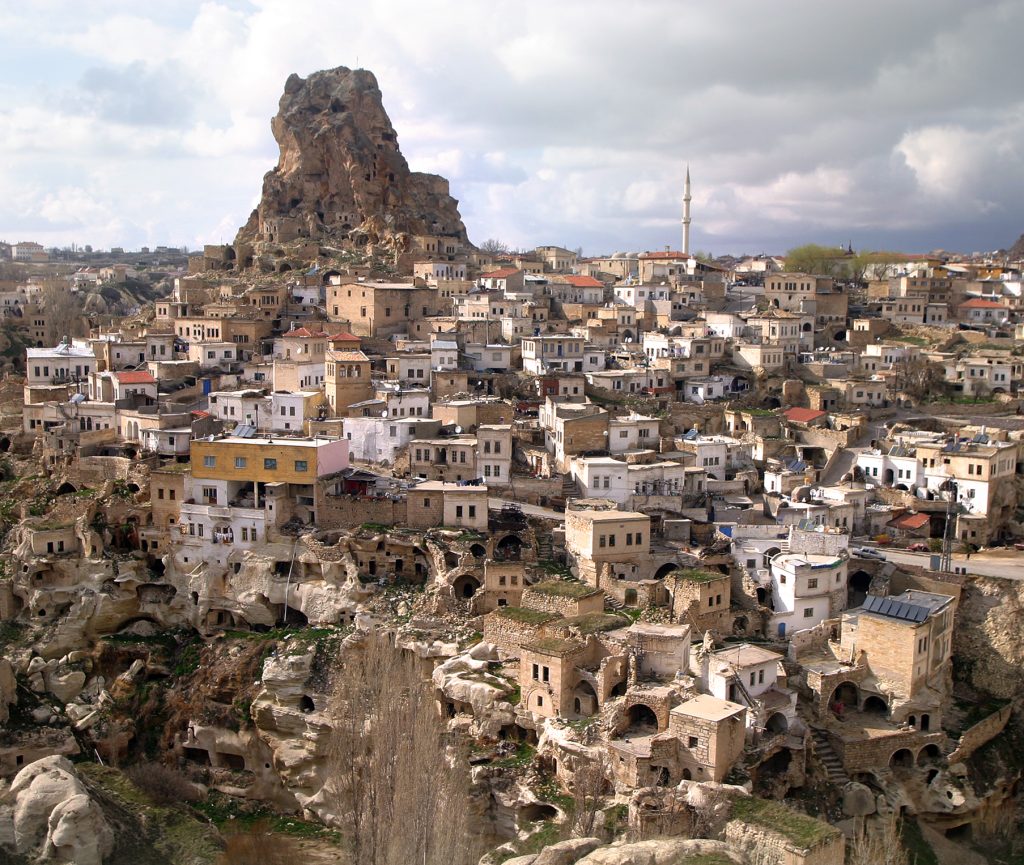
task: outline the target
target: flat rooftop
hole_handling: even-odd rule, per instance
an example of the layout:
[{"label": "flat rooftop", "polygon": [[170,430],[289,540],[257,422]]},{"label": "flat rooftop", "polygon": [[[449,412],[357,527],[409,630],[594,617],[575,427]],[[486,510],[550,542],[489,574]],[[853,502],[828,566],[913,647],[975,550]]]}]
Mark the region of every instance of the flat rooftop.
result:
[{"label": "flat rooftop", "polygon": [[671,714],[711,721],[722,721],[746,710],[742,705],[719,699],[709,695],[701,694],[673,708]]},{"label": "flat rooftop", "polygon": [[780,661],[784,657],[780,654],[751,644],[742,644],[727,648],[713,652],[713,657],[718,660],[723,661],[737,667],[745,667]]}]

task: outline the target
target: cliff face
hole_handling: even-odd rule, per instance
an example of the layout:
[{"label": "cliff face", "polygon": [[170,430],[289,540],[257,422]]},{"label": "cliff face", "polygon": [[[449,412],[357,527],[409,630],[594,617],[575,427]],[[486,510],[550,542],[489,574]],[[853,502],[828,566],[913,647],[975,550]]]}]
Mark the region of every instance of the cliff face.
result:
[{"label": "cliff face", "polygon": [[373,73],[339,67],[302,78],[294,74],[289,77],[271,128],[281,150],[278,165],[265,175],[261,201],[235,240],[240,265],[269,247],[304,240],[351,247],[381,244],[400,250],[408,245],[410,235],[446,236],[468,243],[457,201],[450,196],[447,179],[434,175],[411,172],[398,146],[397,135],[382,104],[382,95]]}]

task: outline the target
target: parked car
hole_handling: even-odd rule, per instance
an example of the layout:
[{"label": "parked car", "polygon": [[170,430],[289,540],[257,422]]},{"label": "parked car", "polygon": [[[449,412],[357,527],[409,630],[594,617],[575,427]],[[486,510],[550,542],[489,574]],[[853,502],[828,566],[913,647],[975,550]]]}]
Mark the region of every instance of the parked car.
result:
[{"label": "parked car", "polygon": [[886,561],[886,556],[881,552],[875,549],[867,547],[857,547],[853,549],[854,555],[861,558],[877,560],[882,561]]},{"label": "parked car", "polygon": [[910,544],[907,549],[912,552],[929,552],[929,547],[926,543],[917,542],[916,543]]}]

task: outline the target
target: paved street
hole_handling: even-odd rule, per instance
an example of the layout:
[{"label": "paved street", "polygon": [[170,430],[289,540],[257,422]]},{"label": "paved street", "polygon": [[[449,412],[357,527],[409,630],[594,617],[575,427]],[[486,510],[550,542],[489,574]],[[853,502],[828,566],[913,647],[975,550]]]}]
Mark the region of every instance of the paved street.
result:
[{"label": "paved street", "polygon": [[565,517],[564,512],[557,511],[549,508],[539,507],[508,499],[492,497],[488,499],[489,510],[500,510],[506,504],[516,505],[525,515],[551,520],[563,521]]},{"label": "paved street", "polygon": [[[1019,580],[1024,578],[1024,552],[1013,555],[1000,555],[972,554],[969,561],[964,554],[953,554],[953,568],[966,568],[966,574]],[[931,553],[915,553],[902,550],[895,550],[884,548],[878,548],[886,557],[887,561],[899,564],[907,564],[930,569]],[[854,540],[850,547],[866,545]]]}]

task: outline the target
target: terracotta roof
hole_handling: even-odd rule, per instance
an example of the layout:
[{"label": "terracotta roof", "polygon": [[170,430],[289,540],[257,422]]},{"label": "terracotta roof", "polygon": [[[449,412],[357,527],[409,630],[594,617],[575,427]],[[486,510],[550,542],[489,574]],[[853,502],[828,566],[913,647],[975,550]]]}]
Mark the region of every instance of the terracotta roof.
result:
[{"label": "terracotta roof", "polygon": [[198,419],[210,417],[210,413],[206,411],[200,410],[195,410],[191,412],[192,416]]},{"label": "terracotta roof", "polygon": [[321,331],[317,332],[312,332],[305,327],[301,327],[287,331],[281,336],[286,337],[311,338],[319,338],[327,336],[326,332]]},{"label": "terracotta roof", "polygon": [[513,275],[514,275],[520,271],[516,268],[504,268],[502,269],[482,274],[480,278],[485,279],[503,279]]},{"label": "terracotta roof", "polygon": [[997,308],[1002,309],[1007,307],[1002,303],[992,301],[981,298],[973,298],[964,302],[959,306],[962,308]]},{"label": "terracotta roof", "polygon": [[341,361],[365,361],[369,358],[360,350],[334,350],[328,354],[328,360]]},{"label": "terracotta roof", "polygon": [[593,277],[584,275],[571,275],[563,277],[562,281],[576,287],[596,287],[603,288],[603,283]]},{"label": "terracotta roof", "polygon": [[929,524],[930,519],[927,513],[908,513],[889,521],[887,525],[903,529],[920,529]]},{"label": "terracotta roof", "polygon": [[802,423],[807,423],[822,417],[826,416],[827,412],[819,410],[808,409],[799,407],[794,407],[783,412],[784,417],[791,422]]},{"label": "terracotta roof", "polygon": [[338,333],[328,336],[328,340],[332,342],[361,342],[360,338],[348,332],[338,332]]},{"label": "terracotta roof", "polygon": [[114,374],[120,384],[140,384],[155,383],[154,377],[147,371],[120,371]]}]

